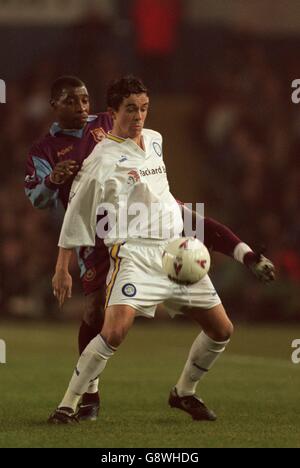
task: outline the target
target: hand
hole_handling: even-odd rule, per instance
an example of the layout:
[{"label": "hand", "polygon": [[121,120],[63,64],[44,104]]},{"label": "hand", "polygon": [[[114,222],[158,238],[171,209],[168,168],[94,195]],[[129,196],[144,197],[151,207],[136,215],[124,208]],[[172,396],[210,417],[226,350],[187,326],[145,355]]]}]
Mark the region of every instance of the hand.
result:
[{"label": "hand", "polygon": [[259,280],[265,283],[267,283],[275,280],[275,267],[273,263],[267,258],[261,254],[259,255],[258,255],[256,260],[249,265],[250,269]]},{"label": "hand", "polygon": [[53,294],[57,299],[59,303],[59,307],[61,308],[64,303],[66,297],[71,299],[72,291],[72,278],[68,271],[60,269],[56,271],[52,279]]},{"label": "hand", "polygon": [[73,160],[66,160],[58,163],[54,168],[52,172],[49,177],[51,182],[57,185],[59,185],[63,184],[79,169],[79,165]]}]

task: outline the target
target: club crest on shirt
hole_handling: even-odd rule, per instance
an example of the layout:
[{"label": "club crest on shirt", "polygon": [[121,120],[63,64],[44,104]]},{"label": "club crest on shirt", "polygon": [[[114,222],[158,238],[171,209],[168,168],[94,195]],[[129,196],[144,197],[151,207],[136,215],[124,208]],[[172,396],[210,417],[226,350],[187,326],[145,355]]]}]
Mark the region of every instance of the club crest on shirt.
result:
[{"label": "club crest on shirt", "polygon": [[94,280],[96,276],[96,269],[94,268],[92,268],[87,270],[84,276],[84,281],[85,281],[89,282]]},{"label": "club crest on shirt", "polygon": [[128,172],[128,177],[127,184],[130,185],[134,185],[135,183],[140,181],[140,175],[138,171],[136,170],[132,170]]},{"label": "club crest on shirt", "polygon": [[100,128],[96,128],[90,131],[94,139],[97,143],[102,141],[106,136],[106,134],[102,127],[98,127]]},{"label": "club crest on shirt", "polygon": [[153,142],[153,148],[156,154],[160,157],[162,156],[162,149],[161,145],[157,142]]},{"label": "club crest on shirt", "polygon": [[133,297],[135,296],[137,291],[135,286],[134,285],[129,283],[130,284],[125,284],[122,289],[122,293],[127,297]]}]

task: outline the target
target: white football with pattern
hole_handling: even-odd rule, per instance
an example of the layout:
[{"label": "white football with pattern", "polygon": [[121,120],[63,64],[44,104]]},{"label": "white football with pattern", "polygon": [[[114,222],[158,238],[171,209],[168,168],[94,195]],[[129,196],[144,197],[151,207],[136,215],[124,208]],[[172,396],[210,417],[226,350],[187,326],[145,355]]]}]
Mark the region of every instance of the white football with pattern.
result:
[{"label": "white football with pattern", "polygon": [[195,238],[189,237],[184,237],[173,240],[169,243],[165,249],[163,254],[162,261],[163,270],[172,281],[183,284],[193,284],[198,282],[206,275],[209,270],[211,261],[209,252],[205,245],[202,242]]}]

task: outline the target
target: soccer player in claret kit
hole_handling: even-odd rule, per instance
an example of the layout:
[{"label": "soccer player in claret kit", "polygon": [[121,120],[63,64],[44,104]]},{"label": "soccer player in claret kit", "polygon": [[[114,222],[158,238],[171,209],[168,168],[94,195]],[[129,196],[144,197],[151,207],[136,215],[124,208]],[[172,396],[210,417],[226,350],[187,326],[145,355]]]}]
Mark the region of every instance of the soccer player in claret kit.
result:
[{"label": "soccer player in claret kit", "polygon": [[[61,204],[65,210],[68,203],[70,189],[75,175],[86,157],[90,155],[96,144],[101,141],[112,127],[112,121],[109,113],[102,113],[95,115],[89,115],[89,96],[86,86],[80,79],[70,76],[62,76],[53,83],[51,90],[51,104],[57,121],[52,126],[48,134],[30,148],[26,166],[25,191],[33,206],[40,209],[54,208]],[[103,308],[105,297],[105,280],[109,263],[108,252],[101,239],[97,239],[95,247],[77,247],[77,253],[83,289],[86,297],[83,317],[78,336],[79,352],[81,353],[88,343],[99,331],[103,322]],[[82,399],[78,414],[79,419],[89,419],[93,420],[97,417],[99,408],[98,382],[96,378],[90,385]]]},{"label": "soccer player in claret kit", "polygon": [[[73,181],[69,203],[60,235],[57,268],[68,274],[68,266],[72,250],[78,246],[91,246],[95,245],[97,213],[103,202],[107,210],[118,214],[106,233],[105,242],[110,251],[111,265],[107,280],[107,286],[104,324],[98,335],[92,339],[81,355],[63,399],[47,422],[54,424],[78,423],[77,405],[90,384],[102,373],[106,365],[126,336],[136,316],[154,317],[157,305],[164,302],[176,313],[183,313],[197,322],[203,329],[192,346],[181,376],[169,395],[169,405],[187,412],[195,420],[215,420],[216,416],[196,395],[196,386],[203,375],[207,373],[224,350],[233,331],[233,327],[208,276],[193,285],[185,286],[172,282],[162,270],[162,256],[164,249],[171,239],[180,237],[183,228],[182,215],[178,204],[170,192],[162,153],[162,137],[158,132],[144,129],[144,123],[148,112],[149,100],[147,89],[139,79],[129,76],[116,81],[108,88],[107,103],[113,119],[113,129],[84,162],[81,170]],[[256,275],[266,281],[274,279],[274,265],[264,257],[257,255],[228,229],[212,220],[205,220],[208,246],[220,250],[249,265]],[[154,203],[157,208],[154,216],[143,218],[138,234],[130,229],[130,224],[125,224],[128,229],[124,232],[123,218],[118,211],[126,199],[126,215],[130,218],[130,209],[137,202],[143,203],[146,212]],[[53,286],[58,299],[62,304],[69,286],[63,283],[60,276],[56,274],[53,279]],[[155,221],[159,229],[153,229]]]}]

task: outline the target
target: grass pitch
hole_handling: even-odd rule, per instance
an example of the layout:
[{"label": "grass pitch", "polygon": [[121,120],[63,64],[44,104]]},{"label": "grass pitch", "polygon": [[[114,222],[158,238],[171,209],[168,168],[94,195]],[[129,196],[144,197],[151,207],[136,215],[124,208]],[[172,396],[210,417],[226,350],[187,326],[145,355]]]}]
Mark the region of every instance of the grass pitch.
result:
[{"label": "grass pitch", "polygon": [[198,387],[198,393],[217,414],[217,422],[195,422],[185,413],[168,407],[167,402],[169,391],[179,375],[193,339],[198,335],[197,327],[183,322],[166,322],[145,320],[135,324],[126,341],[108,364],[102,379],[102,405],[101,416],[97,422],[86,422],[74,427],[48,426],[45,421],[62,397],[77,359],[76,341],[77,329],[75,325],[35,324],[0,324],[0,338],[5,340],[7,348],[7,363],[0,365],[1,408],[0,427],[0,447],[69,447],[126,448],[135,447],[158,448],[175,447],[179,448],[226,447],[300,447],[300,413],[299,408],[300,364],[296,365],[291,363],[291,342],[296,338],[300,338],[300,329],[290,326],[237,327],[230,346],[209,374]]}]

